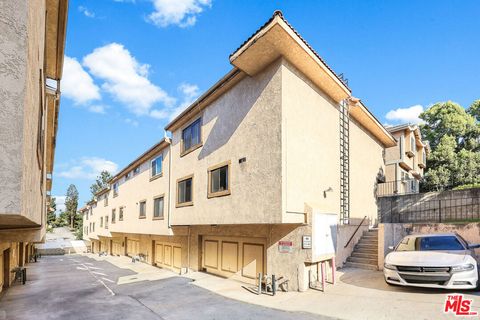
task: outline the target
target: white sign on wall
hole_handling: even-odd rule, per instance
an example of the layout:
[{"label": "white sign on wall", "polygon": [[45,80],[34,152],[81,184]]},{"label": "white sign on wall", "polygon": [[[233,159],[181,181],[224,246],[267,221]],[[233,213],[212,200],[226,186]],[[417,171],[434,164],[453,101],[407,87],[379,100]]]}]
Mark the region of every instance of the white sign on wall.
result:
[{"label": "white sign on wall", "polygon": [[312,247],[312,237],[309,235],[306,235],[302,236],[302,248],[305,249],[311,249]]}]

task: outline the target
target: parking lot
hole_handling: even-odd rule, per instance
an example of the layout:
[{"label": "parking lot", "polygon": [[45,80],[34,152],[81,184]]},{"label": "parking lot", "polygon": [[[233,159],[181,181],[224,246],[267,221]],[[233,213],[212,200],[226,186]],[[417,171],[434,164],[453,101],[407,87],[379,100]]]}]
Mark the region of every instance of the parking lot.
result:
[{"label": "parking lot", "polygon": [[[237,301],[230,299],[193,285],[191,279],[175,276],[170,272],[151,267],[157,270],[157,274],[151,273],[149,268],[141,275],[131,270],[120,268],[106,261],[97,261],[88,257],[72,255],[73,256],[47,256],[28,266],[28,280],[25,286],[17,284],[10,288],[0,300],[0,319],[36,320],[47,319],[89,319],[139,319],[143,320],[158,319],[285,319],[326,319],[320,316],[301,312],[293,313]],[[162,278],[157,280],[142,280],[142,276]],[[137,263],[141,269],[142,264]]]},{"label": "parking lot", "polygon": [[[0,300],[0,319],[209,319],[262,319],[266,318],[289,319],[454,319],[454,314],[444,314],[445,299],[449,291],[396,287],[386,285],[381,272],[356,269],[345,269],[338,271],[336,284],[328,286],[325,291],[311,290],[304,292],[280,292],[275,296],[253,294],[245,289],[245,284],[202,273],[196,272],[183,276],[142,263],[133,263],[126,257],[101,256],[89,254],[85,256],[81,255],[44,257],[37,263],[28,265],[29,279],[26,286],[14,285]],[[477,291],[462,291],[464,298],[473,300],[472,311],[480,312],[480,297]]]}]

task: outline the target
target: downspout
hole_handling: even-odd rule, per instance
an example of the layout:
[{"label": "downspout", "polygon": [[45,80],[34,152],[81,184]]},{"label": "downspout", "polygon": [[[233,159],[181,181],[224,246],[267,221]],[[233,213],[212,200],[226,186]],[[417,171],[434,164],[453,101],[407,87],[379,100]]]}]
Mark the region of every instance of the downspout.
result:
[{"label": "downspout", "polygon": [[[167,217],[167,225],[170,230],[171,228],[171,224],[170,220],[171,208],[170,204],[171,202],[171,166],[172,160],[171,162],[172,154],[172,150],[171,145],[172,147],[171,141],[169,138],[165,138],[169,140],[170,145],[169,152],[168,175],[168,186],[169,194],[168,198],[169,198],[168,202]],[[165,134],[166,136],[166,131]]]},{"label": "downspout", "polygon": [[189,224],[188,229],[187,250],[187,268],[186,272],[189,273],[190,263],[190,235],[191,227]]}]

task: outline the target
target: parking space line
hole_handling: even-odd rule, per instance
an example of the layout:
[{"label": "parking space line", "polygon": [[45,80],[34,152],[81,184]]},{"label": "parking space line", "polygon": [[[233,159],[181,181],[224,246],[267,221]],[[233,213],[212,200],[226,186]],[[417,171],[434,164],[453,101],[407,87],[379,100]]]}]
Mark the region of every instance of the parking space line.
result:
[{"label": "parking space line", "polygon": [[109,279],[104,277],[102,277],[102,280],[109,281],[107,282],[115,283],[115,281]]}]

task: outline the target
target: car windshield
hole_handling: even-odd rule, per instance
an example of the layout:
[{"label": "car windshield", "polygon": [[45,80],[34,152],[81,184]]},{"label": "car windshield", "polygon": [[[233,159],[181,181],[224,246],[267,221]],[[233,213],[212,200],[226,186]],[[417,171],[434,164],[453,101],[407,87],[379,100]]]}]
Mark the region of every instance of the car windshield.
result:
[{"label": "car windshield", "polygon": [[465,250],[465,248],[458,239],[454,236],[427,236],[425,237],[407,237],[402,240],[397,247],[395,251],[423,251],[442,250],[446,251],[457,250]]}]

